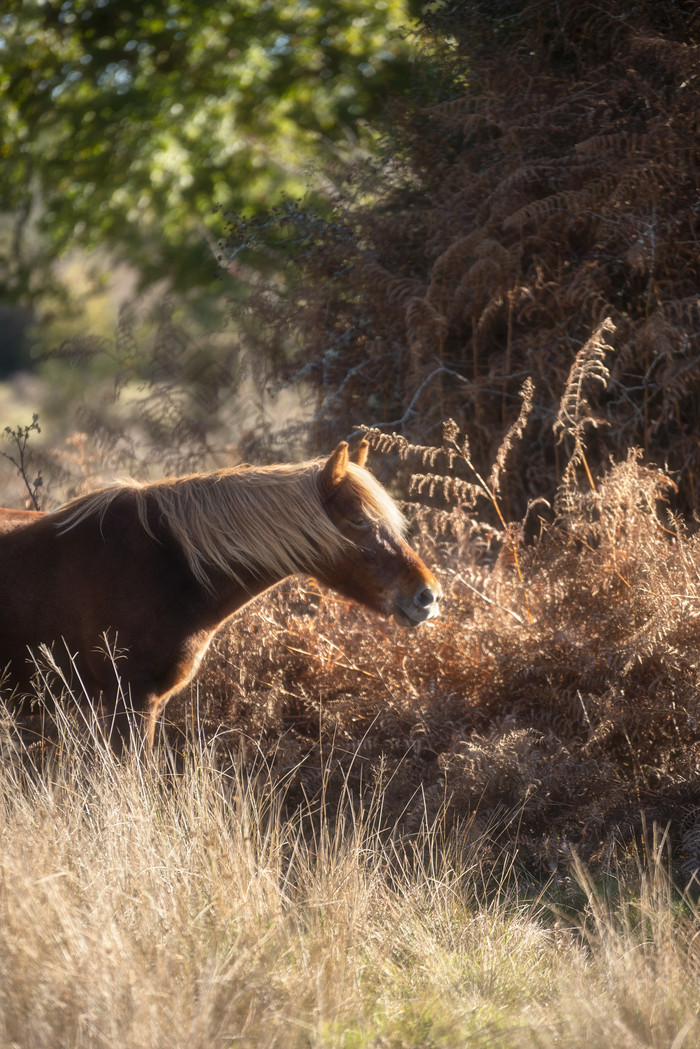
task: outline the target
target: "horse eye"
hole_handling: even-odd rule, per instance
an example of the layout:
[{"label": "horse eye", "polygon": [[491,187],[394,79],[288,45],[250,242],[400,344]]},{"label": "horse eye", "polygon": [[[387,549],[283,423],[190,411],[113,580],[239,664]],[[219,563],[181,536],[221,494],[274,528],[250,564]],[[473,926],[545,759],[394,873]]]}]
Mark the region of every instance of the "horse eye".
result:
[{"label": "horse eye", "polygon": [[363,514],[357,514],[350,518],[349,519],[349,523],[352,527],[357,528],[362,528],[366,527],[369,523],[367,517]]}]

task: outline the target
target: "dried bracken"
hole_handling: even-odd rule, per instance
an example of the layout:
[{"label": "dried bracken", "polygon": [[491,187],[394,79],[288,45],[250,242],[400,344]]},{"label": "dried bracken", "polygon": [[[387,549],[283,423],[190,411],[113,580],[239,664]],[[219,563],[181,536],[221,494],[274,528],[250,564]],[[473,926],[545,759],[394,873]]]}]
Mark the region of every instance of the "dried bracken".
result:
[{"label": "dried bracken", "polygon": [[591,488],[594,487],[585,452],[585,432],[587,427],[596,428],[602,421],[591,414],[589,400],[591,387],[595,383],[607,388],[610,373],[605,364],[605,355],[613,349],[604,340],[605,333],[614,331],[614,326],[609,318],[605,319],[576,355],[567,380],[557,415],[553,425],[553,431],[559,444],[567,437],[573,446],[559,492],[561,505],[571,512],[575,503],[574,490],[574,479],[576,468],[583,463]]},{"label": "dried bracken", "polygon": [[432,541],[442,558],[441,579],[447,593],[444,616],[424,631],[404,632],[300,582],[289,582],[246,611],[211,653],[193,693],[180,699],[180,717],[225,730],[218,740],[244,765],[262,757],[287,785],[290,806],[321,795],[329,807],[348,789],[361,801],[381,788],[384,817],[410,836],[424,820],[440,819],[446,828],[496,827],[500,848],[515,851],[536,876],[565,874],[574,849],[591,864],[619,860],[647,823],[667,824],[682,878],[688,881],[697,865],[696,805],[700,799],[700,709],[697,686],[700,675],[700,546],[658,511],[668,480],[633,455],[607,472],[593,499],[584,487],[573,532],[569,517],[557,519],[535,544],[518,548],[518,562],[500,555],[489,568],[483,533]]}]

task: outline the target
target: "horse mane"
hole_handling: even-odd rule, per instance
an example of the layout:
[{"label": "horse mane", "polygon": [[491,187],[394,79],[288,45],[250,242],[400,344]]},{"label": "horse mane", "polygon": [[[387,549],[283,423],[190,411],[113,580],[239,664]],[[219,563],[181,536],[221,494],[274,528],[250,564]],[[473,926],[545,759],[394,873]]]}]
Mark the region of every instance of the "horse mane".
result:
[{"label": "horse mane", "polygon": [[[179,544],[193,574],[206,588],[211,589],[210,569],[218,570],[242,583],[241,575],[247,572],[259,576],[284,576],[302,571],[309,572],[339,558],[350,542],[335,526],[324,510],[318,482],[324,459],[299,464],[233,468],[146,483],[126,478],[68,503],[52,514],[63,533],[96,514],[101,520],[118,495],[127,492],[133,494],[141,527],[156,540],[152,522],[159,517]],[[374,519],[385,522],[400,535],[405,531],[405,520],[392,498],[367,470],[350,461],[345,481],[361,500],[365,512]]]}]

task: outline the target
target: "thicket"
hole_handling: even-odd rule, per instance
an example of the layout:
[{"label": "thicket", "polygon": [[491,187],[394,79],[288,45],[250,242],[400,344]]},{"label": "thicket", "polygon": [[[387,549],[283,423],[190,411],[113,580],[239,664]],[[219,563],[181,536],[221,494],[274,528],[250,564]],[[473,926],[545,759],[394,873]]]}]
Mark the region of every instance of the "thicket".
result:
[{"label": "thicket", "polygon": [[434,443],[442,419],[452,416],[469,435],[475,462],[486,470],[503,433],[518,411],[518,391],[528,375],[535,384],[533,411],[517,482],[511,479],[509,497],[522,511],[531,493],[552,496],[563,462],[551,430],[572,361],[599,321],[610,316],[616,327],[610,383],[591,406],[602,440],[590,439],[591,463],[625,457],[631,445],[675,472],[683,508],[696,508],[699,460],[700,348],[699,266],[700,170],[700,14],[695,3],[566,0],[433,5],[424,22],[426,65],[417,67],[415,97],[397,102],[391,111],[383,164],[353,172],[329,222],[300,208],[277,214],[277,224],[233,224],[231,244],[244,258],[243,245],[273,259],[280,244],[293,247],[303,278],[282,296],[266,285],[255,305],[277,330],[297,333],[296,377],[315,384],[320,397],[315,438],[323,443],[367,419],[422,443]]}]

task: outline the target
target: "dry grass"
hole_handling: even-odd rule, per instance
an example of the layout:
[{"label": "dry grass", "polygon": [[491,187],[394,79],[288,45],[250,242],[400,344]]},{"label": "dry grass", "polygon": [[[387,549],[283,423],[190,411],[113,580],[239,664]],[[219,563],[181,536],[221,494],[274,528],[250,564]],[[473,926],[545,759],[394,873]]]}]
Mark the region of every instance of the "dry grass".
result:
[{"label": "dry grass", "polygon": [[132,759],[120,764],[63,728],[52,765],[39,774],[7,749],[0,776],[2,851],[0,855],[0,1045],[44,1047],[344,1046],[677,1046],[698,1044],[698,913],[689,898],[679,899],[671,889],[660,843],[655,843],[632,890],[631,883],[594,884],[582,866],[574,867],[578,910],[555,913],[548,890],[531,899],[517,889],[510,865],[492,886],[485,859],[494,847],[484,832],[449,838],[443,820],[426,820],[410,843],[386,822],[380,793],[362,807],[349,789],[333,804],[334,820],[323,816],[323,793],[288,815],[287,787],[271,775],[264,761],[235,776],[221,772],[210,748],[200,750],[178,778]]}]

